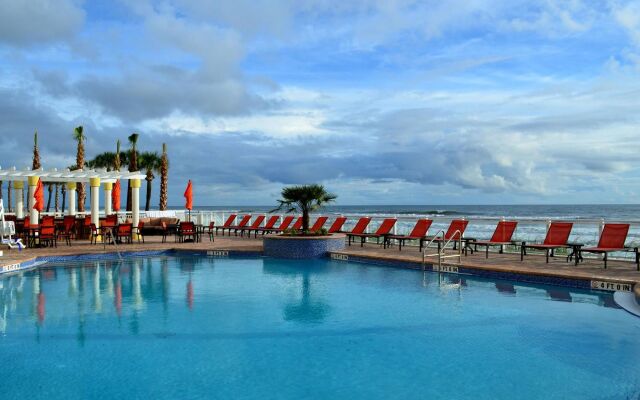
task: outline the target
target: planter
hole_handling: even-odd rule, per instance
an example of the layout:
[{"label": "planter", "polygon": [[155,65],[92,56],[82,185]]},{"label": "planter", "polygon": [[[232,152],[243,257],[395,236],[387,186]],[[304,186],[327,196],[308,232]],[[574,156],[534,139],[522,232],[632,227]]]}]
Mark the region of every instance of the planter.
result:
[{"label": "planter", "polygon": [[328,252],[340,250],[345,248],[345,234],[334,234],[325,236],[285,236],[281,235],[275,236],[268,236],[263,239],[264,254],[271,257],[300,259],[317,258],[325,256]]}]

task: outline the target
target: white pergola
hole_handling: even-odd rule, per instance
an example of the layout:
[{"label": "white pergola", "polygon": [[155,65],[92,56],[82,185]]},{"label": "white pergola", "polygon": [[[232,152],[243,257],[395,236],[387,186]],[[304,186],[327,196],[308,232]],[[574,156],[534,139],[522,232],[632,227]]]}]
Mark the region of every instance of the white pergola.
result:
[{"label": "white pergola", "polygon": [[139,218],[139,190],[141,186],[141,180],[145,178],[144,174],[137,172],[106,171],[105,169],[85,170],[54,169],[46,170],[42,168],[38,170],[25,169],[19,170],[14,167],[8,170],[0,168],[0,181],[12,181],[15,192],[15,203],[16,215],[19,219],[24,217],[24,209],[23,198],[24,182],[28,183],[28,210],[31,223],[37,225],[39,217],[38,211],[33,208],[35,203],[34,194],[38,181],[64,183],[68,191],[69,197],[67,215],[76,215],[76,186],[78,182],[89,183],[90,187],[91,204],[90,209],[92,222],[99,228],[99,191],[102,183],[104,188],[105,206],[105,214],[111,214],[111,193],[114,183],[118,180],[129,180],[132,191],[131,195],[132,203],[132,221],[134,226],[138,226]]}]

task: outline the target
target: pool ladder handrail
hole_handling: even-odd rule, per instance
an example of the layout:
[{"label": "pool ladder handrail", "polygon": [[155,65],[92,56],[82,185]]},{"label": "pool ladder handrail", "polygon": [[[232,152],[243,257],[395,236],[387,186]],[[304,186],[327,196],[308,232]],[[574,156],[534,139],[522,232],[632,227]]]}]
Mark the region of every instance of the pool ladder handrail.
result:
[{"label": "pool ladder handrail", "polygon": [[[438,271],[442,270],[441,269],[443,259],[447,258],[456,257],[458,258],[458,263],[461,263],[462,255],[462,233],[460,230],[456,230],[451,237],[447,240],[445,240],[445,230],[439,230],[433,237],[425,246],[422,256],[422,267],[424,271],[426,267],[426,257],[438,256]],[[425,254],[430,245],[436,240],[441,233],[442,235],[442,242],[444,243],[441,247],[439,242],[438,252],[433,254]],[[446,250],[447,246],[454,240],[458,241],[458,254],[446,255]]]}]

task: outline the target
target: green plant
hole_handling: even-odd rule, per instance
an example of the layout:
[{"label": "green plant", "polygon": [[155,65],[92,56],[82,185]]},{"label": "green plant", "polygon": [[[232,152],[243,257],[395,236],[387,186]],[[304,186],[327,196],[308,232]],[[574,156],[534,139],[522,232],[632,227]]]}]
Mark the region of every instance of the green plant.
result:
[{"label": "green plant", "polygon": [[309,232],[309,214],[327,204],[334,201],[338,197],[334,194],[330,193],[325,190],[324,186],[316,184],[310,185],[303,185],[287,187],[283,188],[281,195],[282,199],[278,200],[279,206],[272,212],[286,210],[286,212],[298,212],[302,214],[302,232]]}]

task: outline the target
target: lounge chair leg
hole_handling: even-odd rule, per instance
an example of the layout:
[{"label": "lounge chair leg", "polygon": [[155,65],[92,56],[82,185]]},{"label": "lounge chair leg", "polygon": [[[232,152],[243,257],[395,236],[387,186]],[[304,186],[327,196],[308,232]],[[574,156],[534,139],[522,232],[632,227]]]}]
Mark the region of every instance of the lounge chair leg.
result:
[{"label": "lounge chair leg", "polygon": [[607,267],[607,254],[609,254],[605,252],[604,255],[604,269],[608,268]]},{"label": "lounge chair leg", "polygon": [[550,252],[549,249],[547,249],[545,250],[546,254],[546,262],[548,265],[549,261],[549,256]]}]

